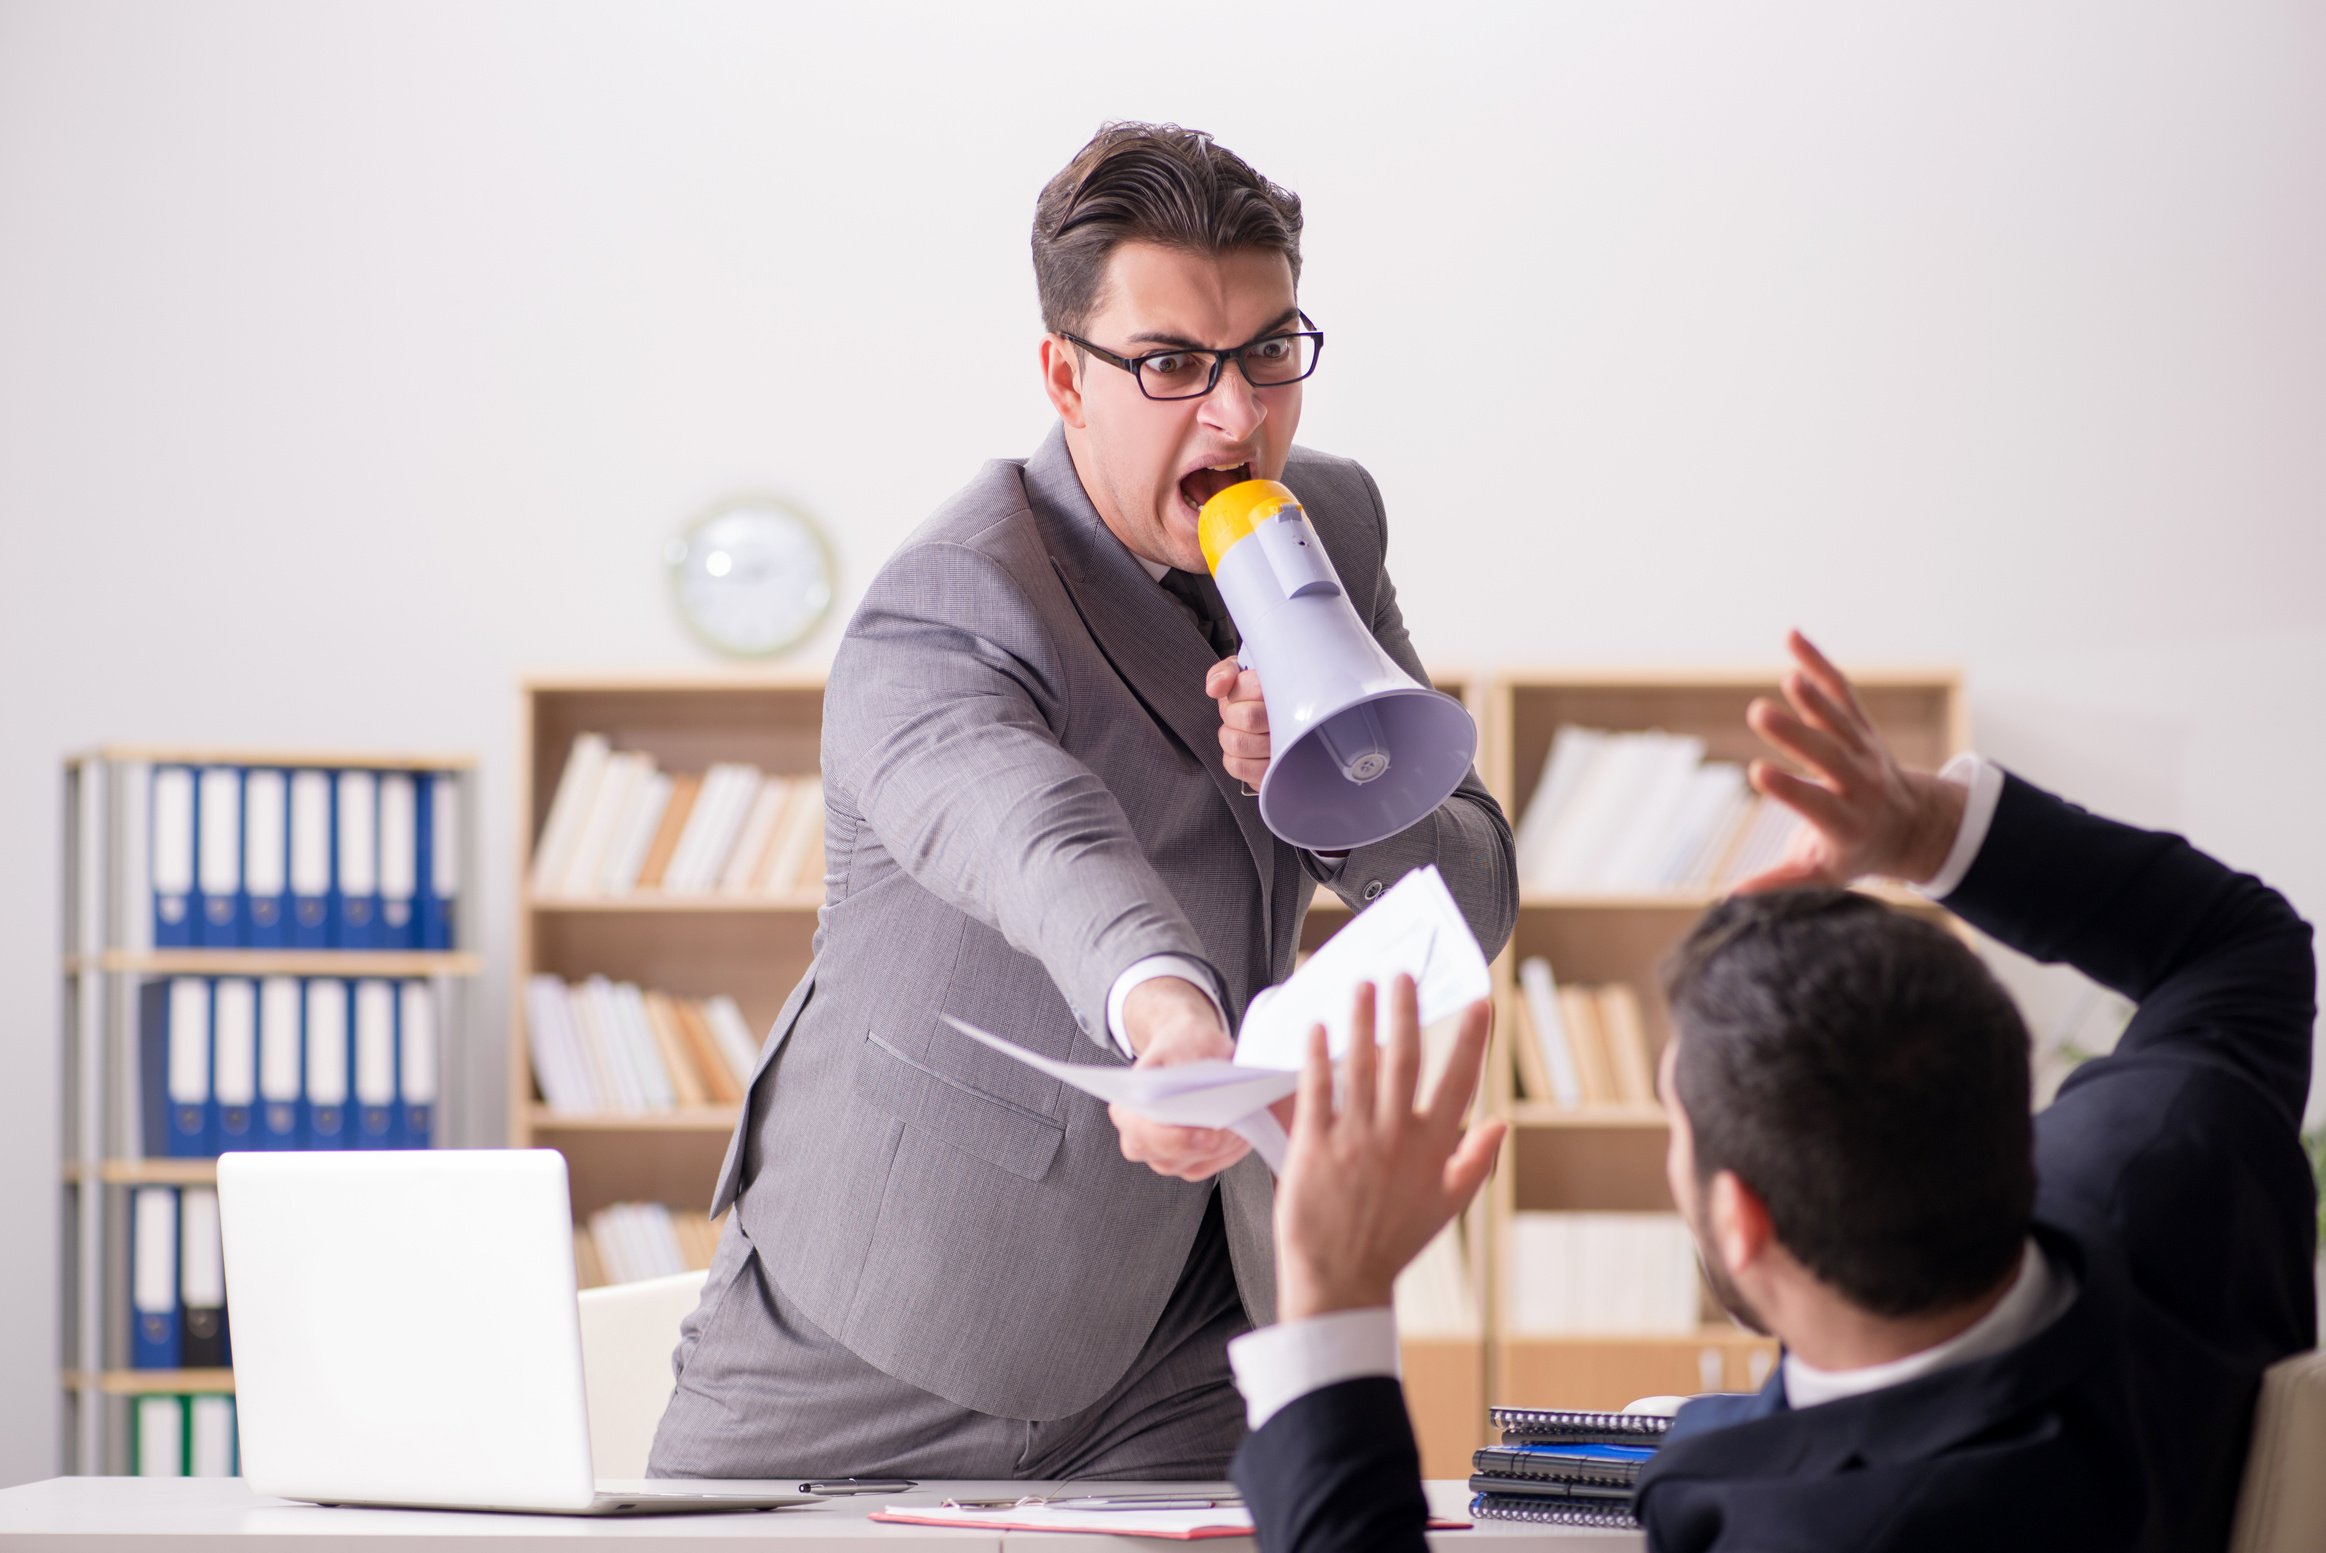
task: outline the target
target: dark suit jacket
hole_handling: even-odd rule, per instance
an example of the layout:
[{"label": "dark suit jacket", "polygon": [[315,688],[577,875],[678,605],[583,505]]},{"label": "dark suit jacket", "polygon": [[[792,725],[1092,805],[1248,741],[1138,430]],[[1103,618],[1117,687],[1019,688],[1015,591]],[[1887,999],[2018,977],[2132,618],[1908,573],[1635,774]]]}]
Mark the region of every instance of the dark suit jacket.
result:
[{"label": "dark suit jacket", "polygon": [[[2036,1122],[2038,1243],[2078,1281],[2078,1298],[2050,1327],[2011,1350],[1874,1393],[1794,1412],[1785,1403],[1781,1371],[1759,1395],[1688,1404],[1641,1481],[1638,1506],[1655,1549],[2199,1549],[2226,1543],[2261,1371],[2314,1343],[2314,1190],[2297,1138],[2310,1068],[2316,978],[2309,929],[2276,893],[2171,837],[2101,820],[2012,777],[1978,859],[1947,905],[1984,932],[2043,961],[2065,961],[2140,1003],[2114,1054],[2081,1067]],[[1304,1396],[1246,1442],[1236,1469],[1270,1550],[1420,1548],[1423,1539],[1410,1436],[1392,1383],[1358,1380]]]}]

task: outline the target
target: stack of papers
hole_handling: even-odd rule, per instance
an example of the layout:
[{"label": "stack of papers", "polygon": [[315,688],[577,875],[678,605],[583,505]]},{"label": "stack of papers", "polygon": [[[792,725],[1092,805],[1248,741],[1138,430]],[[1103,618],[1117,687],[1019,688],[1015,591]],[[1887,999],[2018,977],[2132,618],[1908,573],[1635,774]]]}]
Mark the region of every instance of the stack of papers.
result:
[{"label": "stack of papers", "polygon": [[[1289,980],[1256,996],[1239,1030],[1236,1059],[1147,1068],[1102,1066],[1053,1060],[954,1018],[948,1021],[962,1033],[1103,1101],[1172,1125],[1234,1129],[1249,1139],[1273,1169],[1281,1170],[1286,1137],[1266,1107],[1295,1093],[1312,1028],[1323,1025],[1336,1062],[1349,1052],[1355,990],[1368,980],[1383,989],[1400,973],[1415,979],[1421,1024],[1426,1028],[1457,1016],[1470,1004],[1490,996],[1488,963],[1435,866],[1412,872],[1360,912],[1308,959]],[[1386,1032],[1386,1010],[1377,1019],[1377,1034]]]}]

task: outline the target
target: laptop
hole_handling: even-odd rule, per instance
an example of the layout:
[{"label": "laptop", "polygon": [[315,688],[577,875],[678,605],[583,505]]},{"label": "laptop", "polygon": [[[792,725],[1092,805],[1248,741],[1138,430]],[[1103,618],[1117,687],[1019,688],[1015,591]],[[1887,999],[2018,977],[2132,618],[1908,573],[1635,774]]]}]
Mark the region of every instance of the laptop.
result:
[{"label": "laptop", "polygon": [[555,1150],[228,1153],[219,1160],[218,1177],[242,1461],[250,1486],[261,1494],[313,1503],[597,1515],[769,1509],[816,1502],[816,1496],[766,1493],[766,1486],[661,1479],[604,1492],[592,1476],[565,1161]]}]

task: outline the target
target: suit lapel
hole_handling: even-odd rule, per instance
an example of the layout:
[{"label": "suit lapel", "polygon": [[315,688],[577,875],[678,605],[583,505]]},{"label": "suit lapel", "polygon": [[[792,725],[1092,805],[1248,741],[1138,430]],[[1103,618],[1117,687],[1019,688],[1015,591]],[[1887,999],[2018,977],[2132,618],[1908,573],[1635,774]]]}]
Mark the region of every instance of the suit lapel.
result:
[{"label": "suit lapel", "polygon": [[[1225,771],[1219,750],[1217,705],[1202,693],[1203,675],[1215,660],[1200,630],[1100,519],[1081,484],[1060,429],[1054,428],[1024,469],[1027,494],[1058,573],[1093,640],[1140,701],[1195,757],[1229,808],[1250,851],[1261,890],[1261,921],[1272,936],[1277,842],[1261,820],[1256,800],[1243,795],[1241,783]],[[1273,958],[1264,961],[1259,974],[1265,976]]]}]

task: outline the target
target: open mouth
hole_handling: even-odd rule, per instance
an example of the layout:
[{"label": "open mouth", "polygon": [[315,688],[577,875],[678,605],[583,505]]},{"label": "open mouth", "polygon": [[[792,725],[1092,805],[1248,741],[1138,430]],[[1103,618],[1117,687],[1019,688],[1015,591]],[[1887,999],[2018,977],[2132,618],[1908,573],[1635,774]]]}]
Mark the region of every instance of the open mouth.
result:
[{"label": "open mouth", "polygon": [[1191,513],[1199,515],[1204,504],[1221,491],[1252,478],[1250,464],[1244,463],[1196,469],[1183,476],[1179,483],[1180,492]]}]

